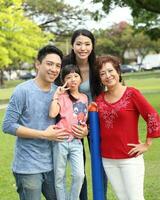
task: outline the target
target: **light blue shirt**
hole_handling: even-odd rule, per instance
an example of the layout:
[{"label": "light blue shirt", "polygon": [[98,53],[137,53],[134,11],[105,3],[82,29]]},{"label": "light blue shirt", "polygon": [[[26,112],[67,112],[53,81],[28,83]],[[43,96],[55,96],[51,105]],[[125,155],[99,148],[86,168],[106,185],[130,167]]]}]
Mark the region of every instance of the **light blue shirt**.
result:
[{"label": "light blue shirt", "polygon": [[90,89],[90,86],[89,79],[81,83],[80,88],[80,92],[81,92],[87,95],[89,103],[92,101],[92,97]]},{"label": "light blue shirt", "polygon": [[[16,135],[16,129],[21,125],[34,129],[40,130],[44,130],[50,125],[54,125],[56,120],[49,118],[49,108],[53,94],[55,91],[56,87],[53,83],[51,90],[47,92],[42,91],[35,83],[34,80],[29,80],[17,86],[14,91],[9,102],[8,108],[7,108],[3,124],[3,131],[12,135]],[[52,170],[53,166],[52,161],[52,142],[42,139],[28,139],[17,137],[16,139],[14,159],[13,162],[13,172],[27,174],[32,174],[46,172]]]}]

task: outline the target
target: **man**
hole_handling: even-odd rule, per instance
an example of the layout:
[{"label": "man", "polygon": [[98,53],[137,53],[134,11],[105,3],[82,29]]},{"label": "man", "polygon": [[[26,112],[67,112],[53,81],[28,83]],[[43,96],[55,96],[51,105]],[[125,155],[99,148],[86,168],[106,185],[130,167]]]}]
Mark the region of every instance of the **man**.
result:
[{"label": "man", "polygon": [[[53,83],[60,73],[61,67],[61,63],[63,55],[61,51],[57,48],[55,46],[47,45],[38,52],[36,64],[35,65],[37,72],[36,78],[25,82],[17,86],[10,100],[3,123],[3,132],[17,136],[16,140],[15,153],[13,164],[13,173],[15,177],[17,187],[17,191],[19,194],[20,200],[41,200],[41,192],[45,196],[46,200],[56,200],[56,196],[54,186],[54,179],[52,157],[52,141],[61,141],[69,137],[65,133],[65,129],[57,129],[55,125],[55,119],[49,118],[49,107],[54,93],[56,89],[56,85]],[[79,139],[83,137],[87,134],[87,128],[81,128],[80,131],[77,126],[73,131]]]}]

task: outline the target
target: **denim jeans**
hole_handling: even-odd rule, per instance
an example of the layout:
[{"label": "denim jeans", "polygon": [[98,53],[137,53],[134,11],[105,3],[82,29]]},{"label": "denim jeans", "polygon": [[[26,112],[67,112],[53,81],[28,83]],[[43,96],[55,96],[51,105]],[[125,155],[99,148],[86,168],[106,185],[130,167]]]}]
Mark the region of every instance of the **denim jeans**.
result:
[{"label": "denim jeans", "polygon": [[[73,140],[68,142],[67,140],[66,140],[62,142],[55,142],[53,151],[54,159],[53,157],[54,163],[55,185],[57,200],[79,200],[79,196],[83,182],[84,178],[84,164],[83,153],[83,149],[81,141],[77,139],[73,139]],[[71,187],[69,193],[67,192],[66,187],[66,171],[67,161],[69,160],[71,168],[71,177],[72,175]]]},{"label": "denim jeans", "polygon": [[19,194],[19,196],[20,200],[41,200],[41,193],[43,194],[46,199],[47,200],[57,200],[54,185],[54,178],[53,169],[52,171],[43,173],[35,174],[23,174],[13,173],[15,177],[17,189],[17,191]]}]

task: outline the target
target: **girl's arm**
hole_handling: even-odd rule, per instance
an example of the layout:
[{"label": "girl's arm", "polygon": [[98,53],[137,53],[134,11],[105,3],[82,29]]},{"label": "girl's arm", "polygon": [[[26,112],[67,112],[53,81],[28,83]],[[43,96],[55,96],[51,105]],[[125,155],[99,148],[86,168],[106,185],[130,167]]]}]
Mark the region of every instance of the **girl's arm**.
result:
[{"label": "girl's arm", "polygon": [[51,103],[49,112],[49,116],[52,118],[56,117],[59,113],[60,112],[60,108],[59,99],[60,95],[64,94],[66,90],[70,89],[66,87],[67,83],[67,81],[63,86],[59,86],[56,91],[54,95]]},{"label": "girl's arm", "polygon": [[52,99],[49,111],[49,116],[52,118],[54,118],[59,114],[60,110],[60,106],[58,102],[59,98],[58,100],[58,97],[53,97],[53,99]]}]

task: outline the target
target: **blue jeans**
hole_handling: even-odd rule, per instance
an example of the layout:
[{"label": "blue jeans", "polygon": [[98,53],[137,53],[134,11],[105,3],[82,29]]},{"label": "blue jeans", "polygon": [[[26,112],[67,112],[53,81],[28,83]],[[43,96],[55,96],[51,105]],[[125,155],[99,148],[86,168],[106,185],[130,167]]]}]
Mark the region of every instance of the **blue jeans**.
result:
[{"label": "blue jeans", "polygon": [[[54,167],[55,181],[55,185],[57,200],[79,200],[79,196],[83,182],[84,178],[84,164],[83,153],[83,149],[81,141],[77,139],[73,139],[73,140],[68,142],[67,140],[66,140],[62,142],[55,142],[53,151],[54,159],[53,157]],[[69,194],[67,193],[66,186],[66,168],[68,159],[70,161],[71,171],[72,180]]]},{"label": "blue jeans", "polygon": [[54,185],[54,176],[53,169],[52,171],[43,173],[35,174],[23,174],[13,173],[15,177],[17,189],[17,191],[19,194],[19,196],[20,200],[41,200],[41,193],[43,194],[46,199],[47,200],[57,200]]}]

